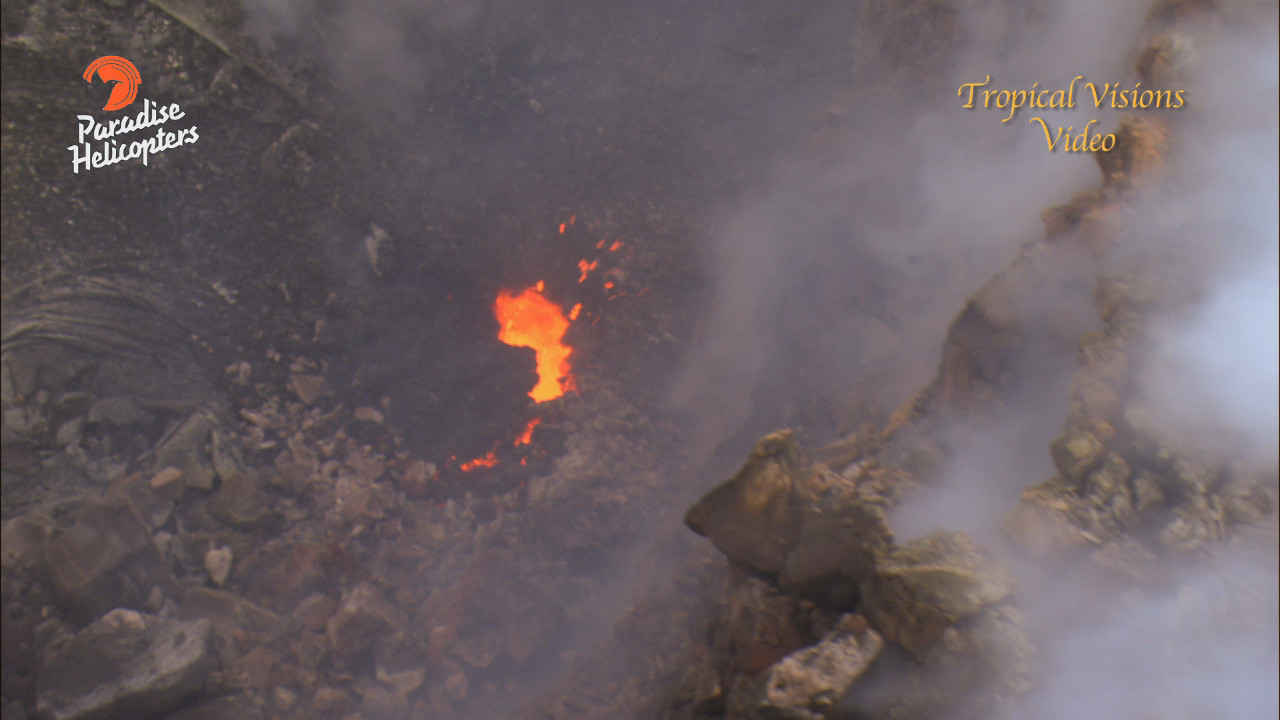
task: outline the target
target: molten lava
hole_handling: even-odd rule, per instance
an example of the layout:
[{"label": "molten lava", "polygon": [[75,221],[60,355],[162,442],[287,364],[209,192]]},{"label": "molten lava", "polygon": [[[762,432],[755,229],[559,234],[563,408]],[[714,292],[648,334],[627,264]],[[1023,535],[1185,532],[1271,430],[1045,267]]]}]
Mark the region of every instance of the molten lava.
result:
[{"label": "molten lava", "polygon": [[533,431],[541,421],[541,417],[536,417],[528,422],[522,434],[516,438],[513,444],[516,446],[531,444]]},{"label": "molten lava", "polygon": [[498,464],[498,459],[492,450],[484,456],[465,462],[460,465],[461,472],[470,472],[479,468],[489,468]]},{"label": "molten lava", "polygon": [[536,353],[537,372],[539,381],[528,395],[537,402],[544,402],[559,397],[574,387],[569,358],[573,350],[561,341],[570,324],[561,307],[541,295],[542,282],[517,295],[507,290],[500,291],[494,305],[494,312],[500,326],[498,339],[508,345],[533,348]]}]

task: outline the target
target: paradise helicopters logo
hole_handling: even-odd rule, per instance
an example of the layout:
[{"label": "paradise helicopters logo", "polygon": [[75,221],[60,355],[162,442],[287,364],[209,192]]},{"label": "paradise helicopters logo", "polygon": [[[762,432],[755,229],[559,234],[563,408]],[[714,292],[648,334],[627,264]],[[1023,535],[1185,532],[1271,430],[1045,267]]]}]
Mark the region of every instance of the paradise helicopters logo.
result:
[{"label": "paradise helicopters logo", "polygon": [[[149,99],[143,99],[141,110],[135,115],[126,114],[107,120],[101,120],[91,115],[78,114],[78,143],[67,148],[72,152],[73,171],[78,174],[81,168],[88,170],[139,158],[147,166],[151,156],[182,145],[195,143],[199,138],[196,125],[171,132],[165,124],[183,119],[185,115],[178,103],[161,105]],[[95,75],[105,83],[114,83],[103,111],[112,112],[121,110],[136,102],[141,76],[135,65],[125,58],[117,56],[103,56],[89,64],[83,74],[84,80],[92,85]],[[155,134],[141,135],[134,139],[124,136],[155,127]]]}]

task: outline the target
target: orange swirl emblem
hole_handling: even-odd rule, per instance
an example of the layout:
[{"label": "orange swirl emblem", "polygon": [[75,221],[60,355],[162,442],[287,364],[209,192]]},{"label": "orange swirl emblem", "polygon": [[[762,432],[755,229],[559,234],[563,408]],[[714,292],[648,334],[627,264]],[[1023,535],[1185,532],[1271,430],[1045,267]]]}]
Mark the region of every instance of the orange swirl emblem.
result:
[{"label": "orange swirl emblem", "polygon": [[136,99],[138,87],[140,83],[140,73],[130,61],[120,56],[102,56],[86,66],[83,76],[86,81],[92,83],[95,73],[106,83],[115,82],[107,103],[102,109],[109,111],[114,111],[126,107]]}]

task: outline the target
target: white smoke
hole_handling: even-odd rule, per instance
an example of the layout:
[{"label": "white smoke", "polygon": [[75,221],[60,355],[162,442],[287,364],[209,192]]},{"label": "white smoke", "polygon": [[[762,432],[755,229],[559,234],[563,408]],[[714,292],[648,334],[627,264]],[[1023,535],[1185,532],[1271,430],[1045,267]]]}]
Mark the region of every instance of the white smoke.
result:
[{"label": "white smoke", "polygon": [[[1014,11],[1004,5],[966,20],[975,40],[957,61],[938,96],[879,102],[875,110],[853,109],[859,129],[834,147],[806,148],[779,170],[771,183],[748,194],[714,228],[708,253],[713,290],[701,338],[675,393],[678,403],[699,409],[711,434],[728,435],[752,413],[751,397],[754,386],[792,382],[778,358],[786,355],[799,323],[826,336],[849,335],[850,352],[828,358],[803,357],[804,371],[842,379],[884,373],[893,378],[882,402],[898,403],[930,376],[947,325],[968,297],[1015,255],[1020,246],[1043,233],[1040,211],[1097,182],[1098,170],[1089,153],[1048,152],[1042,130],[1027,121],[1038,111],[1052,127],[1081,128],[1091,119],[1114,126],[1114,114],[1096,110],[1079,82],[1075,110],[1034,111],[1024,107],[1006,124],[1004,110],[963,110],[955,89],[990,76],[992,89],[1067,88],[1076,74],[1112,83],[1130,75],[1122,72],[1147,4],[1093,2],[1043,8],[1036,28],[1008,30]],[[855,362],[860,344],[882,344],[878,336],[862,336],[850,316],[875,310],[825,302],[831,287],[866,285],[868,274],[882,278],[897,344],[868,365]],[[848,264],[805,265],[805,258],[821,254],[831,244],[854,251]],[[786,299],[803,298],[804,318],[778,311]]]},{"label": "white smoke", "polygon": [[1196,296],[1192,302],[1164,314],[1152,330],[1153,340],[1143,391],[1161,425],[1192,445],[1220,450],[1227,460],[1242,453],[1255,462],[1276,464],[1280,409],[1280,251],[1277,166],[1280,143],[1277,133],[1277,46],[1274,23],[1267,33],[1243,28],[1204,50],[1205,68],[1196,90],[1203,118],[1186,132],[1182,182],[1171,198],[1148,211],[1150,221],[1172,214],[1185,218],[1190,229],[1180,235],[1149,238],[1150,243],[1175,243],[1184,267],[1175,268]]},{"label": "white smoke", "polygon": [[[1040,237],[1039,211],[1101,181],[1092,159],[1050,154],[1025,108],[1008,124],[992,111],[965,111],[945,98],[896,107],[857,144],[829,154],[821,172],[782,172],[767,189],[746,197],[716,232],[711,253],[717,273],[706,333],[680,393],[714,411],[716,431],[727,433],[752,412],[747,389],[773,381],[771,364],[795,319],[770,311],[797,291],[815,297],[839,275],[796,274],[796,259],[830,241],[827,219],[848,216],[856,219],[842,242],[869,252],[884,268],[903,274],[894,302],[903,305],[926,279],[918,270],[923,257],[947,269],[943,285],[903,317],[903,352],[888,359],[906,367],[905,355],[935,357],[946,324],[975,288],[1011,259],[1021,244]],[[1171,584],[1139,593],[1088,581],[1020,557],[996,529],[1023,489],[1054,474],[1047,445],[1062,430],[1068,382],[1078,361],[1029,353],[1024,359],[1034,386],[981,428],[953,427],[946,437],[957,450],[939,485],[894,512],[893,527],[904,538],[942,527],[968,531],[1016,568],[1030,629],[1039,646],[1034,692],[1023,701],[1020,719],[1251,720],[1277,716],[1277,608],[1274,538],[1263,533],[1262,551],[1226,549],[1210,562],[1177,571]],[[1128,350],[1139,366],[1142,401],[1184,447],[1226,449],[1226,459],[1244,458],[1274,474],[1276,465],[1280,306],[1277,245],[1277,51],[1274,7],[1233,8],[1213,41],[1194,48],[1204,70],[1189,89],[1189,109],[1175,120],[1174,186],[1139,209],[1136,246],[1109,257],[1114,269],[1135,270],[1132,261],[1158,258],[1167,296],[1181,300],[1149,314],[1145,340]],[[1020,33],[1012,47],[993,53],[979,30],[973,48],[957,64],[952,87],[991,75],[995,87],[1065,84],[1078,73],[1098,82],[1133,84],[1134,48],[1151,3],[1063,3],[1047,12],[1043,31]],[[1095,116],[1110,130],[1119,120],[1086,101],[1076,113],[1044,113],[1053,124],[1078,126]],[[1096,314],[1090,287],[1049,299]],[[842,332],[842,309],[812,304],[831,332]],[[851,364],[826,368],[832,374],[868,372]],[[866,189],[894,188],[882,196]],[[971,27],[991,26],[981,17]]]},{"label": "white smoke", "polygon": [[377,111],[407,112],[402,105],[429,86],[437,74],[446,71],[439,55],[439,45],[469,25],[484,7],[484,0],[378,0],[371,2],[351,2],[323,3],[316,0],[245,0],[250,25],[262,41],[271,44],[278,40],[299,42],[322,60],[339,91],[358,100],[375,102]]},{"label": "white smoke", "polygon": [[[1253,554],[1217,557],[1214,566],[1184,574],[1170,592],[1115,594],[1059,574],[1028,615],[1043,623],[1036,687],[1023,704],[1021,717],[1042,720],[1255,720],[1278,717],[1277,676],[1280,666],[1277,644],[1277,577],[1275,553]],[[1052,620],[1052,633],[1044,633]]]},{"label": "white smoke", "polygon": [[[1109,260],[1118,271],[1151,272],[1164,283],[1158,294],[1165,304],[1150,311],[1144,340],[1127,351],[1139,366],[1140,402],[1183,449],[1214,453],[1223,462],[1237,460],[1275,476],[1277,464],[1280,268],[1277,202],[1277,47],[1273,8],[1247,23],[1222,27],[1215,41],[1196,48],[1204,67],[1189,91],[1195,108],[1177,125],[1172,184],[1141,206],[1130,246],[1121,245]],[[1016,566],[1020,580],[1019,599],[1040,649],[1034,686],[1018,717],[1052,720],[1087,717],[1102,720],[1238,720],[1277,717],[1278,611],[1275,528],[1249,533],[1247,542],[1222,548],[1215,556],[1174,572],[1174,580],[1158,589],[1128,591],[1020,558],[992,528],[1012,503],[1019,473],[1028,485],[1052,473],[1044,447],[1062,407],[1051,401],[1044,404],[1017,403],[983,435],[952,433],[961,449],[939,488],[899,511],[897,528],[919,533],[940,525],[969,530]]]}]

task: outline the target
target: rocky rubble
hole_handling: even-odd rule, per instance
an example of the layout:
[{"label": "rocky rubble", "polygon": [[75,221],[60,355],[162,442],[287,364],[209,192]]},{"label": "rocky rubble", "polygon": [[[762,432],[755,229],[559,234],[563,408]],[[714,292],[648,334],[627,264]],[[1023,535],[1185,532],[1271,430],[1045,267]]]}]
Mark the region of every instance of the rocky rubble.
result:
[{"label": "rocky rubble", "polygon": [[[494,681],[540,663],[590,596],[591,582],[580,568],[570,574],[561,558],[607,546],[634,529],[642,516],[613,517],[620,506],[642,508],[657,479],[651,475],[623,489],[612,487],[612,472],[640,458],[627,436],[641,418],[607,392],[596,409],[571,411],[570,418],[593,428],[576,436],[557,471],[502,495],[448,498],[433,464],[399,450],[393,427],[318,395],[311,406],[262,385],[263,401],[242,408],[240,423],[201,414],[177,421],[140,462],[144,472],[122,475],[106,486],[8,519],[4,525],[5,625],[29,634],[26,646],[5,640],[6,697],[33,697],[32,710],[47,718],[163,717],[188,718],[391,718],[468,712],[467,707],[492,707],[519,687],[516,680]],[[124,631],[133,632],[128,658],[103,657]],[[77,665],[103,675],[82,677],[63,669]],[[184,633],[189,645],[158,646]],[[535,534],[534,527],[557,527],[558,532]],[[9,656],[23,646],[35,656]]]},{"label": "rocky rubble", "polygon": [[[968,695],[975,683],[991,684],[1010,694],[1027,682],[1029,643],[1009,603],[1014,589],[1011,578],[962,533],[940,532],[902,544],[895,542],[883,511],[883,498],[860,488],[857,476],[848,479],[809,459],[788,430],[763,437],[741,470],[694,505],[685,518],[691,528],[709,538],[735,565],[777,589],[763,589],[758,580],[742,580],[730,600],[723,632],[733,639],[723,649],[734,659],[720,667],[726,718],[824,718],[875,660],[883,638],[914,655],[920,665],[900,696],[879,699],[878,712],[899,713],[945,707],[977,717],[991,708]],[[758,639],[740,637],[743,618],[756,618],[744,627],[768,627],[776,622],[779,629]],[[812,632],[831,617],[838,617],[830,631]]]},{"label": "rocky rubble", "polygon": [[1139,365],[1129,349],[1144,336],[1148,309],[1173,300],[1160,297],[1161,282],[1148,271],[1108,275],[1101,278],[1096,298],[1103,330],[1085,335],[1080,342],[1080,367],[1073,380],[1065,429],[1049,448],[1058,475],[1030,488],[1023,494],[1023,504],[1006,522],[1009,533],[1032,553],[1073,551],[1135,579],[1148,578],[1159,556],[1195,554],[1228,537],[1232,526],[1267,525],[1275,510],[1275,482],[1264,469],[1223,461],[1222,456],[1172,439],[1140,404],[1131,400],[1137,391]]},{"label": "rocky rubble", "polygon": [[[300,374],[322,379],[317,364],[294,357],[276,381],[258,380],[247,360],[227,369],[228,391],[150,431],[150,448],[123,454],[118,474],[42,504],[29,504],[4,522],[5,698],[39,717],[227,720],[241,717],[383,719],[510,711],[531,668],[556,663],[555,644],[594,601],[592,573],[611,547],[643,526],[645,509],[662,487],[642,443],[655,431],[634,408],[602,386],[587,402],[566,403],[544,424],[573,436],[554,466],[505,491],[454,493],[436,464],[405,451],[403,437],[380,409],[345,406],[328,380],[300,382]],[[630,474],[631,482],[619,487],[616,473]],[[25,396],[6,400],[25,409]],[[81,665],[89,675],[64,670]]]},{"label": "rocky rubble", "polygon": [[860,493],[857,483],[809,461],[789,430],[763,437],[740,472],[693,505],[685,519],[691,528],[707,537],[733,561],[785,591],[836,612],[861,608],[886,637],[921,655],[938,639],[943,630],[1009,597],[1013,583],[961,533],[938,533],[900,545],[894,542],[878,496]]}]

